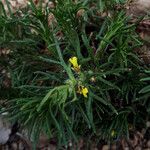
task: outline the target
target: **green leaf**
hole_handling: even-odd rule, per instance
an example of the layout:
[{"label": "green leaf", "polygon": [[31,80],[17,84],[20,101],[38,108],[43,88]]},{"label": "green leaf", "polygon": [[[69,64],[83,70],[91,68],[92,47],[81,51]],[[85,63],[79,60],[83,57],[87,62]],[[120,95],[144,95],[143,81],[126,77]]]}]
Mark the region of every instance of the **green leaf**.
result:
[{"label": "green leaf", "polygon": [[150,85],[149,85],[145,87],[138,93],[145,93],[150,92]]}]

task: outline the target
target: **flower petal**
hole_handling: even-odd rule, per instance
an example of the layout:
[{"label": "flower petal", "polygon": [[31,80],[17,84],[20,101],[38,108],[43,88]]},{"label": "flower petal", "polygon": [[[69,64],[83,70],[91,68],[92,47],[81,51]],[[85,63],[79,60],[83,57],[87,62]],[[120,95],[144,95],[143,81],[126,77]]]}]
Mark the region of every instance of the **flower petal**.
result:
[{"label": "flower petal", "polygon": [[77,61],[77,57],[71,57],[69,60],[69,61],[73,66],[75,68],[79,68],[78,62]]},{"label": "flower petal", "polygon": [[83,96],[87,98],[88,90],[85,86],[83,89],[82,87],[82,92]]}]

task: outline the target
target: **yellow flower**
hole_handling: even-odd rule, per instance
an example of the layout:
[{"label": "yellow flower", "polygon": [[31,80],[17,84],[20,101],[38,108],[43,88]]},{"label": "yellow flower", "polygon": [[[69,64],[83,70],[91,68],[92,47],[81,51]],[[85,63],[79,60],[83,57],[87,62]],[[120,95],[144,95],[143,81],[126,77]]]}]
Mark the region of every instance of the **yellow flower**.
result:
[{"label": "yellow flower", "polygon": [[86,87],[82,86],[78,86],[78,91],[77,92],[81,94],[86,98],[87,98],[88,90]]},{"label": "yellow flower", "polygon": [[79,66],[77,61],[77,57],[72,57],[69,59],[70,63],[74,66],[72,67],[78,67]]},{"label": "yellow flower", "polygon": [[88,90],[85,86],[83,89],[82,87],[82,93],[85,98],[87,98]]},{"label": "yellow flower", "polygon": [[111,136],[114,137],[116,134],[115,130],[112,130],[111,132]]},{"label": "yellow flower", "polygon": [[78,62],[77,57],[71,57],[69,60],[70,63],[72,64],[73,68],[76,72],[80,72],[80,65],[78,65]]}]

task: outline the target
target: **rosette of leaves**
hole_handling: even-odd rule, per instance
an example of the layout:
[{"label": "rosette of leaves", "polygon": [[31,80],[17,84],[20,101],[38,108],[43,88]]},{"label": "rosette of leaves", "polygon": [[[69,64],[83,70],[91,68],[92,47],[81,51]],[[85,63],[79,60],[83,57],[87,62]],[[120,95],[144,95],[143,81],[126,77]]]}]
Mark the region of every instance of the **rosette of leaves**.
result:
[{"label": "rosette of leaves", "polygon": [[[141,72],[145,69],[133,49],[140,46],[141,42],[135,31],[137,25],[128,23],[128,17],[122,12],[117,13],[113,16],[107,16],[102,21],[98,21],[97,26],[93,21],[94,30],[89,32],[86,27],[91,23],[84,21],[81,29],[78,23],[76,16],[77,11],[82,8],[82,3],[77,4],[70,0],[66,1],[59,0],[55,10],[51,10],[47,9],[43,12],[42,8],[37,8],[32,1],[28,7],[32,13],[19,18],[14,16],[8,17],[1,16],[0,27],[2,27],[0,30],[5,30],[6,38],[13,40],[6,44],[14,50],[11,56],[12,63],[8,67],[10,71],[12,84],[11,89],[12,95],[6,90],[5,96],[9,99],[1,109],[1,114],[6,111],[10,120],[17,121],[24,127],[28,128],[29,135],[34,142],[36,144],[41,133],[45,133],[50,138],[54,137],[60,145],[67,145],[70,140],[75,144],[80,137],[93,137],[95,136],[109,140],[123,136],[129,137],[129,123],[134,123],[135,119],[140,121],[142,117],[137,118],[136,115],[140,113],[138,109],[141,104],[137,99],[139,96],[139,92],[142,87],[144,82],[141,78]],[[71,69],[68,59],[73,56],[77,56],[81,69],[81,75]],[[50,27],[48,24],[48,17],[49,13],[53,13],[59,25]],[[84,84],[88,91],[87,98],[77,92],[78,88],[78,83]],[[141,94],[147,94],[147,82],[145,87]],[[5,35],[1,34],[0,43],[5,40]],[[17,27],[15,31],[11,25],[12,21]],[[17,30],[21,31],[21,37],[18,37]],[[62,37],[57,36],[59,32],[63,32]],[[39,51],[44,47],[44,53]],[[145,112],[142,108],[141,113],[144,114]],[[37,45],[44,46],[40,49]],[[31,32],[32,28],[36,32]],[[90,3],[88,0],[86,3]]]}]

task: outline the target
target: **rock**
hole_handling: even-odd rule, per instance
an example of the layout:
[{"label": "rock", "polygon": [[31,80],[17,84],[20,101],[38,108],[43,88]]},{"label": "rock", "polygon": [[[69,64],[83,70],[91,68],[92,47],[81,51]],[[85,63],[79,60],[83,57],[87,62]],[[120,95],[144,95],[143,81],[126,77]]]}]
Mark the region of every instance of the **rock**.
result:
[{"label": "rock", "polygon": [[11,133],[11,130],[9,129],[4,128],[0,128],[0,144],[4,144],[8,141],[10,133]]},{"label": "rock", "polygon": [[147,143],[147,146],[150,150],[150,139]]},{"label": "rock", "polygon": [[146,124],[147,128],[150,127],[150,121],[146,121],[148,122]]},{"label": "rock", "polygon": [[139,9],[146,9],[146,10],[150,9],[150,0],[139,0],[135,3],[137,3]]},{"label": "rock", "polygon": [[1,117],[0,118],[0,144],[5,144],[9,138],[9,136],[11,132],[11,130],[9,122],[5,120]]},{"label": "rock", "polygon": [[104,145],[102,149],[103,150],[109,150],[109,146],[108,145]]},{"label": "rock", "polygon": [[150,0],[134,0],[130,5],[127,10],[127,14],[131,16],[137,17],[145,15],[149,13],[150,7]]}]

